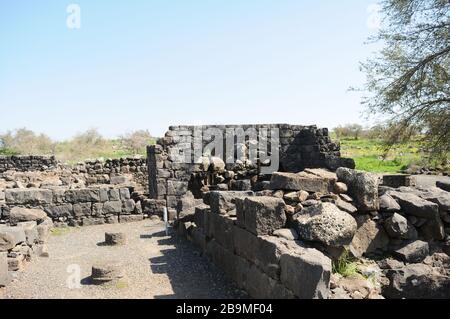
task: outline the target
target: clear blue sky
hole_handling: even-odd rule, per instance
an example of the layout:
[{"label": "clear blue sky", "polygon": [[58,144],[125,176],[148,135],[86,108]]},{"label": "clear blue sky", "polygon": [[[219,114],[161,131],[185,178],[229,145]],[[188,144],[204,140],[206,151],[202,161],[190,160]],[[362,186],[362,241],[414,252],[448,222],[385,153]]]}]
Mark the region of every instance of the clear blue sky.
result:
[{"label": "clear blue sky", "polygon": [[[359,62],[371,55],[375,48],[364,44],[368,36],[376,32],[367,26],[368,8],[374,0],[330,0],[312,1],[290,0],[161,0],[157,1],[57,0],[0,0],[0,132],[21,127],[45,133],[56,139],[63,139],[95,126],[102,134],[111,137],[137,129],[149,129],[153,135],[162,135],[171,124],[270,123],[316,124],[325,127],[362,121],[359,93],[348,92],[349,87],[362,85],[365,76],[359,72]],[[81,9],[81,29],[67,29],[67,5],[77,3]]]}]

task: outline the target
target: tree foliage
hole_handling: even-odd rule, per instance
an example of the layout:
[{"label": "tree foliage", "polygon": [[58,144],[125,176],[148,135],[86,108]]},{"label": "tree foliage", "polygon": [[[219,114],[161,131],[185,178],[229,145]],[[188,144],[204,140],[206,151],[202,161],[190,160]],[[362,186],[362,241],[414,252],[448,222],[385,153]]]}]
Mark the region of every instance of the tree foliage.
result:
[{"label": "tree foliage", "polygon": [[0,147],[3,151],[3,153],[10,154],[14,154],[33,155],[37,154],[48,155],[53,155],[55,152],[55,143],[47,135],[43,134],[37,134],[25,128],[21,128],[13,131],[9,131],[2,135],[0,135]]},{"label": "tree foliage", "polygon": [[383,43],[383,48],[379,54],[362,64],[362,68],[367,76],[365,90],[368,94],[362,99],[371,115],[382,115],[389,127],[396,128],[389,131],[388,141],[389,145],[409,139],[413,133],[419,131],[431,154],[435,157],[445,158],[450,151],[450,0],[382,0],[382,6],[384,15],[383,26],[373,40]]}]

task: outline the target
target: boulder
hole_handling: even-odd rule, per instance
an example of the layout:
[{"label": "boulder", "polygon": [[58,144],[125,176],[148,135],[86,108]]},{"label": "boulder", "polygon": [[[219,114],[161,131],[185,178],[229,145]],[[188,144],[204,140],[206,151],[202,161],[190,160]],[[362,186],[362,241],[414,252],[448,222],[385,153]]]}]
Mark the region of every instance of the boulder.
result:
[{"label": "boulder", "polygon": [[13,207],[10,212],[10,219],[11,223],[16,224],[20,222],[24,222],[33,221],[42,222],[47,216],[47,215],[43,210],[37,209],[30,209],[19,207]]},{"label": "boulder", "polygon": [[383,194],[379,199],[380,205],[380,209],[381,211],[390,213],[395,212],[399,212],[401,209],[400,205],[397,202],[394,198],[387,194]]},{"label": "boulder", "polygon": [[242,226],[250,232],[258,236],[263,235],[271,235],[276,230],[283,228],[286,223],[285,204],[282,199],[271,197],[262,196],[260,197],[248,197],[239,204],[236,209],[237,213],[238,224]]},{"label": "boulder", "polygon": [[423,264],[410,264],[400,269],[395,269],[387,271],[387,276],[390,280],[390,284],[383,288],[383,295],[388,298],[395,299],[399,299],[403,298],[410,299],[448,299],[450,295],[450,277],[438,273],[430,266]]},{"label": "boulder", "polygon": [[439,205],[429,201],[423,199],[418,196],[411,193],[405,193],[396,191],[392,191],[388,194],[397,201],[401,207],[402,210],[405,214],[423,218],[432,219],[439,218]]},{"label": "boulder", "polygon": [[378,191],[379,180],[378,177],[372,174],[347,168],[339,168],[336,172],[339,181],[345,183],[348,187],[348,191],[349,195],[353,198],[358,209],[365,212],[376,211],[379,209]]},{"label": "boulder", "polygon": [[325,194],[332,190],[333,181],[329,179],[305,172],[293,173],[276,172],[272,175],[270,185],[270,189],[275,190],[285,190],[298,191],[303,190],[309,192],[317,192]]},{"label": "boulder", "polygon": [[363,215],[356,218],[357,222],[358,228],[354,237],[349,247],[349,250],[353,256],[359,258],[366,254],[374,253],[378,250],[385,250],[389,243],[389,238],[383,228],[371,219],[369,215]]},{"label": "boulder", "polygon": [[417,240],[407,244],[403,247],[394,251],[393,255],[403,261],[409,263],[419,263],[423,261],[429,254],[430,250],[428,242]]},{"label": "boulder", "polygon": [[417,239],[418,235],[416,230],[412,224],[408,222],[406,218],[399,214],[395,213],[394,215],[389,218],[385,221],[384,227],[386,231],[391,238],[398,239],[412,240]]},{"label": "boulder", "polygon": [[295,229],[299,235],[299,238],[303,240],[322,243],[328,246],[339,247],[350,244],[357,230],[357,224],[354,218],[349,214],[338,209],[334,204],[328,203],[321,203],[316,205],[304,208],[301,213],[301,214],[294,222]]},{"label": "boulder", "polygon": [[316,249],[307,249],[298,247],[280,256],[281,277],[281,281],[289,290],[293,292],[296,297],[302,299],[327,299],[329,295],[330,282],[332,267],[332,263],[330,259]]},{"label": "boulder", "polygon": [[338,194],[344,194],[348,192],[348,186],[344,183],[340,182],[336,182],[334,186],[334,192]]},{"label": "boulder", "polygon": [[437,187],[445,191],[450,192],[450,182],[438,181],[437,180],[436,185]]}]

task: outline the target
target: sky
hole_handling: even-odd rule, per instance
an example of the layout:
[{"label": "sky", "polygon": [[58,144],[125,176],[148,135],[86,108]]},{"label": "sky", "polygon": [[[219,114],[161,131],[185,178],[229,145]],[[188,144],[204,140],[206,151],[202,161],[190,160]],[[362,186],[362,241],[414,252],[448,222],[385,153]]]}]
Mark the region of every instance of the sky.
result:
[{"label": "sky", "polygon": [[[329,128],[348,123],[367,123],[362,114],[361,93],[348,91],[350,87],[362,87],[365,78],[358,64],[374,54],[375,46],[366,44],[368,37],[377,31],[371,24],[373,0],[326,0],[314,1],[292,0],[118,0],[114,1],[102,0],[0,0],[0,132],[25,127],[61,140],[91,128],[97,128],[104,136],[113,137],[139,129],[147,129],[155,136],[162,136],[170,125],[265,123],[315,124]],[[67,10],[70,4],[77,4],[81,14]],[[80,21],[80,28],[74,28],[73,21]]]}]

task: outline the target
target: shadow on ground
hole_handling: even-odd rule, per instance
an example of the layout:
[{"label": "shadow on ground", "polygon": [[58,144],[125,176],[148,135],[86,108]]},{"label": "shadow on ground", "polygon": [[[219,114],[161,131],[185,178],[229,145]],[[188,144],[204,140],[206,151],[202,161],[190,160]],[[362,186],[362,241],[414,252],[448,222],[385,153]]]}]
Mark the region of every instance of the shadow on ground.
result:
[{"label": "shadow on ground", "polygon": [[148,235],[144,235],[140,238],[157,238],[158,245],[175,247],[169,249],[161,250],[163,255],[149,259],[151,269],[154,274],[166,274],[169,278],[174,294],[170,295],[155,296],[156,299],[238,299],[247,297],[244,292],[238,289],[231,281],[227,279],[222,271],[211,263],[206,257],[202,256],[201,252],[191,243],[185,239],[179,237],[172,232],[167,237],[165,231]]}]

